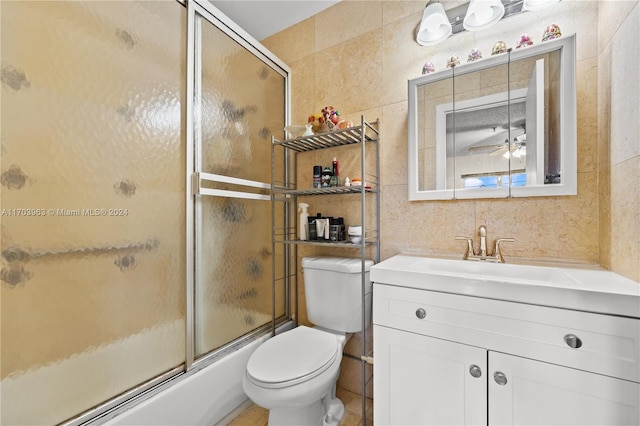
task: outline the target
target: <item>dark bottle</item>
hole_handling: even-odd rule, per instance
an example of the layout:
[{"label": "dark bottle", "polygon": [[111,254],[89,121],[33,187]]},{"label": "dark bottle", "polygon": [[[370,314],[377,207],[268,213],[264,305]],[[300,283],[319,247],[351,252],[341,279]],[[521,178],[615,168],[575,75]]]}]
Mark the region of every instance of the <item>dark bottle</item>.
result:
[{"label": "dark bottle", "polygon": [[339,176],[338,166],[338,162],[336,157],[333,158],[332,167],[332,175],[330,179],[330,185],[328,186],[335,187],[340,186],[341,184]]},{"label": "dark bottle", "polygon": [[309,232],[308,236],[309,240],[316,240],[318,239],[316,221],[321,218],[321,214],[319,212],[316,217],[310,216],[308,218],[309,228]]},{"label": "dark bottle", "polygon": [[322,166],[314,166],[313,169],[313,188],[321,188],[322,184]]}]

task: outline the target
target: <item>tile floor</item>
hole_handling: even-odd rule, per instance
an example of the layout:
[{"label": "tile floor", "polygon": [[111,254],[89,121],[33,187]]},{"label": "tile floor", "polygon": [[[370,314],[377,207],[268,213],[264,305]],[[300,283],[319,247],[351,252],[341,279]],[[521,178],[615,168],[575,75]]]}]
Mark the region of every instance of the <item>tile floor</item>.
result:
[{"label": "tile floor", "polygon": [[[340,426],[361,426],[362,422],[361,395],[349,391],[339,387],[337,391],[337,396],[341,399],[345,406],[345,415]],[[268,411],[256,405],[252,405],[245,410],[228,425],[230,426],[267,426],[268,422]],[[373,403],[371,399],[367,399],[367,418],[366,422],[367,426],[373,426],[372,412]]]}]

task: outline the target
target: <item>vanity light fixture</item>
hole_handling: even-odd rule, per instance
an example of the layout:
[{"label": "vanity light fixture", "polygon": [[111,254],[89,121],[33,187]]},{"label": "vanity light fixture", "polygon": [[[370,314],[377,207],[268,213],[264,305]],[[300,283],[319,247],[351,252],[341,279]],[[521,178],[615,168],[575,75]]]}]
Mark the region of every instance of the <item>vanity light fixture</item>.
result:
[{"label": "vanity light fixture", "polygon": [[417,32],[416,39],[417,43],[421,45],[432,45],[440,42],[444,40],[452,34],[452,27],[442,4],[440,3],[432,3],[425,8],[421,22]]},{"label": "vanity light fixture", "polygon": [[523,6],[523,10],[532,10],[530,11],[538,10],[556,3],[560,1],[561,0],[524,0]]},{"label": "vanity light fixture", "polygon": [[497,23],[505,15],[505,9],[501,0],[471,0],[466,14],[463,21],[463,26],[466,31],[476,31],[485,29]]},{"label": "vanity light fixture", "polygon": [[556,3],[562,0],[471,0],[445,11],[443,5],[439,2],[429,1],[423,13],[422,19],[416,33],[416,40],[418,44],[427,46],[436,44],[446,39],[450,36],[465,31],[476,31],[488,28],[504,18],[530,10],[538,10]]}]

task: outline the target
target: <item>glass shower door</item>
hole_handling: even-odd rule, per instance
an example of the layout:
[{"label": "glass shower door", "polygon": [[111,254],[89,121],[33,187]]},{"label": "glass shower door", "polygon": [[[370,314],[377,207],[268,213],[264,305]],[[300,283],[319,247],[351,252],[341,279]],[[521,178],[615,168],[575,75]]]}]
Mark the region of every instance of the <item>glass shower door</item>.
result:
[{"label": "glass shower door", "polygon": [[[272,292],[273,266],[282,264],[284,260],[273,262],[271,227],[270,181],[271,177],[270,149],[271,133],[281,132],[285,125],[286,73],[274,63],[212,24],[213,17],[197,6],[194,15],[195,59],[194,108],[193,112],[195,153],[195,246],[194,301],[195,359],[223,347],[242,336],[271,323],[274,310]],[[284,290],[277,290],[275,317],[285,316]]]},{"label": "glass shower door", "polygon": [[186,9],[177,2],[155,1],[99,2],[63,1],[2,1],[1,168],[1,377],[1,425],[57,424],[104,403],[183,369],[185,353],[185,134],[182,122],[186,74]]}]

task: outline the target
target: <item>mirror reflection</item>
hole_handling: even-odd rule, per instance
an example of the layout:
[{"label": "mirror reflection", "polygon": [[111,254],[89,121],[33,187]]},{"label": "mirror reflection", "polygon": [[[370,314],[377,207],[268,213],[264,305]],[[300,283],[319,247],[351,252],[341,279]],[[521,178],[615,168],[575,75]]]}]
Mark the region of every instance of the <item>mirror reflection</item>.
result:
[{"label": "mirror reflection", "polygon": [[[572,69],[562,70],[563,63],[569,63],[570,55],[562,47],[526,52],[505,53],[503,60],[494,57],[484,65],[477,63],[460,66],[410,81],[410,156],[416,154],[415,164],[410,164],[410,199],[435,199],[501,197],[575,193],[575,141],[575,86]],[[559,189],[546,190],[552,186],[564,187]],[[412,95],[412,81],[416,92]],[[563,176],[563,163],[567,166]]]}]

